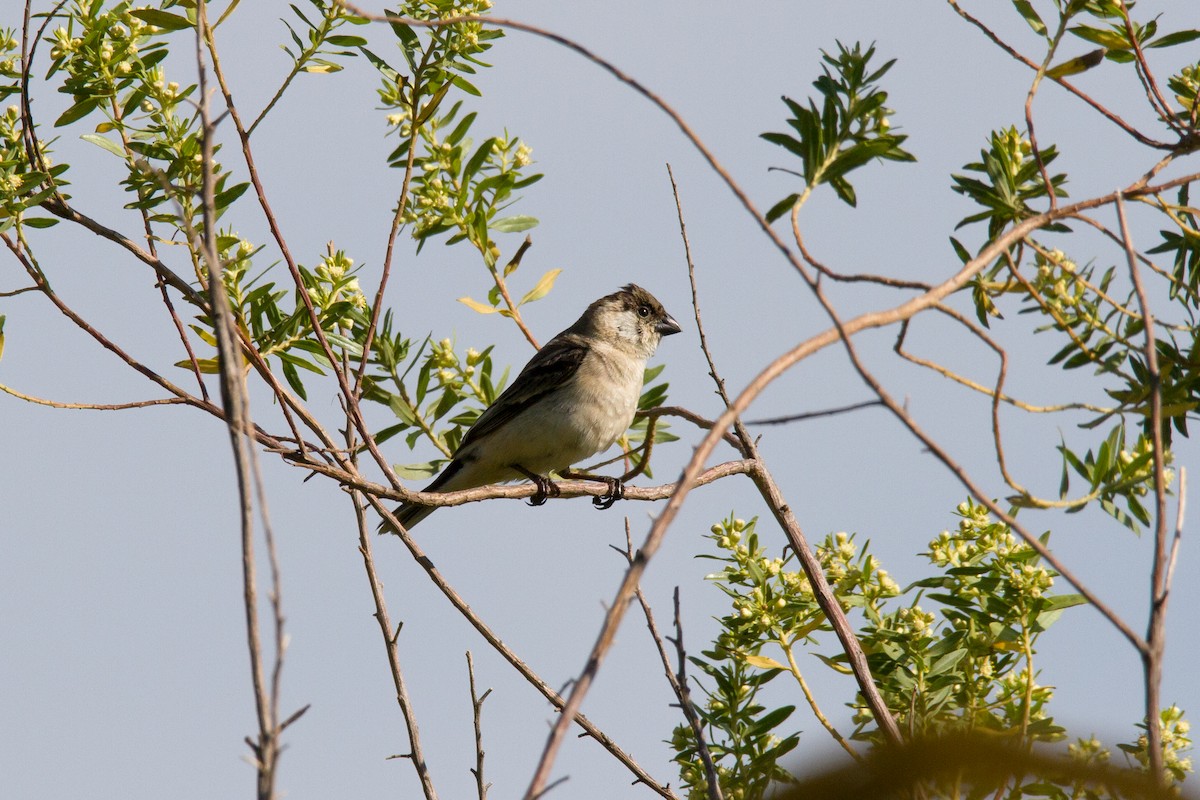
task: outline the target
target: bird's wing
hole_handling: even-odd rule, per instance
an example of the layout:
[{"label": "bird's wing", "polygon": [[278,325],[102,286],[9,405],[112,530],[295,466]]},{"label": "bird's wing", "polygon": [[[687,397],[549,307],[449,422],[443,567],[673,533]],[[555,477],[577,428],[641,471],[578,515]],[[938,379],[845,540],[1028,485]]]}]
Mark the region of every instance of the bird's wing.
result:
[{"label": "bird's wing", "polygon": [[460,452],[510,421],[543,398],[561,388],[575,375],[590,348],[582,339],[571,335],[561,335],[554,338],[538,351],[522,370],[512,384],[484,411],[465,436],[459,448]]}]

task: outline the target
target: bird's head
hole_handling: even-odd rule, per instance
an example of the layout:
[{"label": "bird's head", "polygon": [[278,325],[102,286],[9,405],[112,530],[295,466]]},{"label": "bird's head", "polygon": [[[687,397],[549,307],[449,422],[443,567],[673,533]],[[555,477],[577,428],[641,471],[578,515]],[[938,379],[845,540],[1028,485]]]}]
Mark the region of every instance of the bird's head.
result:
[{"label": "bird's head", "polygon": [[680,326],[655,297],[643,288],[634,284],[628,284],[620,290],[593,302],[575,327],[586,327],[591,332],[614,344],[632,349],[647,359],[653,354],[663,336],[680,332]]}]

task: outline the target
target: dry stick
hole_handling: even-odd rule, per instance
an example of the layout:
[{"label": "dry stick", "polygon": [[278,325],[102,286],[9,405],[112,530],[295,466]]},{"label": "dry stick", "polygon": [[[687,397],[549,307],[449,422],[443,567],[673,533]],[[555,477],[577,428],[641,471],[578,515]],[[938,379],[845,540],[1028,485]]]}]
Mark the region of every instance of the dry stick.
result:
[{"label": "dry stick", "polygon": [[483,748],[481,722],[481,713],[483,704],[491,693],[491,689],[486,690],[481,696],[477,694],[472,654],[468,649],[466,656],[468,668],[469,684],[472,706],[475,749],[476,755],[476,765],[471,771],[476,779],[478,800],[486,800],[487,792],[491,784],[484,781],[484,763],[485,753]]},{"label": "dry stick", "polygon": [[[272,800],[278,744],[274,736],[277,727],[275,712],[266,686],[257,605],[256,572],[254,556],[250,457],[246,434],[249,429],[249,414],[233,328],[234,324],[222,278],[223,268],[216,250],[212,232],[214,197],[211,177],[212,129],[207,110],[205,69],[200,63],[199,98],[202,132],[204,235],[204,256],[212,276],[210,298],[214,313],[214,326],[219,357],[220,388],[234,454],[239,496],[243,576],[243,597],[254,694],[259,729],[257,742],[246,739],[254,751],[257,776],[257,797],[261,800]],[[202,34],[205,3],[198,4],[197,38]]]},{"label": "dry stick", "polygon": [[[723,800],[716,769],[703,736],[699,716],[691,700],[686,668],[687,658],[683,640],[681,617],[680,591],[677,585],[673,593],[673,618],[676,636],[671,640],[677,651],[678,674],[675,679],[680,688],[680,698],[697,738],[698,749],[706,771],[706,777],[711,788],[709,793],[712,800]],[[691,709],[689,715],[687,709]]]},{"label": "dry stick", "polygon": [[[376,496],[368,492],[364,496],[380,516],[395,528],[395,535],[399,537],[416,562],[426,573],[435,585],[481,636],[557,709],[562,711],[567,705],[563,698],[509,648],[485,623],[446,580],[408,532],[401,526],[391,510]],[[574,712],[571,718],[588,734],[622,763],[643,783],[662,797],[671,800],[679,800],[667,785],[659,783],[630,756],[618,747],[612,739],[581,713]],[[589,486],[585,488],[598,492],[607,491],[600,487]],[[530,490],[534,487],[518,487]]]},{"label": "dry stick", "polygon": [[[892,743],[900,744],[901,734],[897,724],[876,686],[860,642],[839,601],[828,582],[823,567],[809,545],[791,509],[786,503],[773,477],[759,454],[756,444],[746,430],[739,416],[733,416],[733,425],[745,456],[754,464],[750,476],[796,554],[812,587],[815,599],[834,631],[846,655],[859,688],[880,728]],[[677,188],[672,174],[671,180],[681,227],[692,293],[694,315],[700,334],[700,343],[719,393],[728,410],[730,404],[729,397],[707,345],[698,304],[694,263],[692,259]],[[818,286],[813,286],[835,325],[839,322],[832,308],[826,304]],[[808,281],[808,277],[801,269],[801,275]]]},{"label": "dry stick", "polygon": [[[686,677],[686,655],[683,644],[680,611],[679,588],[675,586],[674,595],[676,637],[670,640],[675,646],[678,657],[678,674],[674,670],[663,639],[658,630],[650,604],[640,586],[636,590],[635,595],[643,611],[647,626],[663,666],[665,675],[676,697],[696,740],[698,753],[705,771],[707,794],[710,800],[723,800],[716,768],[705,736],[703,723],[691,699]],[[629,518],[625,517],[626,550],[621,553],[630,562],[634,556]]]},{"label": "dry stick", "polygon": [[373,557],[370,528],[360,492],[354,491],[351,496],[356,518],[359,540],[359,551],[362,557],[375,608],[373,615],[377,622],[384,642],[389,668],[396,693],[396,700],[405,723],[410,745],[410,752],[407,756],[416,770],[426,800],[436,800],[437,796],[421,746],[419,731],[403,674],[398,648],[399,627],[393,627],[388,612],[382,584],[378,576]]},{"label": "dry stick", "polygon": [[1165,623],[1167,600],[1165,581],[1168,563],[1165,458],[1162,430],[1163,419],[1161,374],[1159,368],[1153,318],[1138,267],[1135,252],[1127,222],[1122,194],[1117,192],[1116,210],[1131,277],[1141,310],[1145,337],[1144,351],[1150,396],[1150,419],[1153,454],[1156,525],[1154,543],[1154,558],[1150,590],[1151,600],[1146,646],[1142,653],[1144,667],[1148,766],[1151,777],[1158,782],[1164,782],[1161,722],[1158,711],[1159,707],[1165,642]]},{"label": "dry stick", "polygon": [[[356,471],[350,471],[321,462],[300,460],[293,449],[280,446],[280,452],[288,461],[303,469],[330,477],[349,488],[357,489],[378,499],[398,500],[436,507],[458,506],[466,503],[494,499],[526,499],[537,494],[537,487],[529,483],[513,485],[491,485],[445,493],[398,490],[365,479]],[[560,490],[559,499],[606,496],[609,489],[593,480],[561,480],[554,483]],[[753,464],[748,460],[736,460],[719,464],[706,470],[697,477],[695,486],[704,486],[733,475],[750,473]],[[623,500],[654,501],[668,498],[677,487],[675,482],[652,487],[626,487]]]}]

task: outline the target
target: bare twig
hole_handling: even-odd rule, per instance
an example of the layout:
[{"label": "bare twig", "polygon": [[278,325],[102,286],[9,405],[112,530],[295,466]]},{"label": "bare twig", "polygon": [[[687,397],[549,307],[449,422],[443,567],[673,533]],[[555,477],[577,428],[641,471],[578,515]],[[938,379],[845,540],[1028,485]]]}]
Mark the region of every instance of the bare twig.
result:
[{"label": "bare twig", "polygon": [[806,412],[783,416],[746,421],[746,425],[761,425],[765,426],[786,424],[813,419],[834,416],[867,408],[881,406],[881,402],[877,400],[872,400],[811,412]]},{"label": "bare twig", "polygon": [[0,297],[6,298],[9,297],[14,297],[21,294],[31,292],[36,292],[40,291],[39,286],[29,286],[13,290],[0,292]]},{"label": "bare twig", "polygon": [[1177,519],[1166,573],[1163,583],[1161,596],[1165,598],[1169,594],[1172,583],[1184,526],[1187,496],[1187,473],[1186,468],[1180,467],[1177,493],[1179,498],[1178,505]]},{"label": "bare twig", "polygon": [[436,800],[437,795],[421,745],[419,729],[403,672],[398,649],[399,628],[393,626],[388,611],[382,585],[375,567],[372,549],[372,537],[361,495],[357,492],[352,492],[351,497],[354,508],[358,533],[359,549],[370,588],[375,609],[374,613],[383,641],[396,695],[396,700],[401,712],[409,739],[410,752],[407,756],[417,773],[426,800]]},{"label": "bare twig", "polygon": [[[673,668],[663,638],[659,632],[648,600],[639,585],[635,594],[646,620],[647,626],[663,666],[665,675],[695,738],[698,754],[704,768],[709,800],[722,800],[723,796],[720,786],[716,768],[707,741],[702,721],[691,698],[686,676],[686,654],[683,644],[680,611],[680,596],[678,586],[674,591],[675,626],[676,636],[671,640],[675,647],[678,659],[677,671]],[[634,556],[629,518],[625,519],[626,549],[623,554],[629,562]]]},{"label": "bare twig", "polygon": [[540,349],[540,344],[526,325],[520,313],[519,307],[512,299],[505,280],[505,274],[510,273],[519,265],[524,254],[532,244],[531,237],[527,235],[510,261],[508,267],[502,271],[492,266],[490,271],[495,284],[510,314],[512,319],[528,342],[536,349]]},{"label": "bare twig", "polygon": [[481,713],[483,704],[492,691],[488,689],[481,695],[477,694],[472,655],[468,649],[466,656],[473,715],[473,723],[476,758],[476,765],[471,771],[476,779],[477,796],[479,800],[486,800],[486,796],[491,784],[484,781],[484,761],[485,753],[483,748],[481,722]]},{"label": "bare twig", "polygon": [[179,397],[162,398],[114,404],[91,404],[62,402],[45,399],[23,393],[0,383],[0,391],[30,403],[62,409],[103,410],[121,410],[150,407],[157,405],[186,404],[186,400]]},{"label": "bare twig", "polygon": [[1136,253],[1128,227],[1123,197],[1119,191],[1116,198],[1116,210],[1131,277],[1143,318],[1145,367],[1149,396],[1156,520],[1151,585],[1151,602],[1146,645],[1142,652],[1144,667],[1148,771],[1155,781],[1164,781],[1161,722],[1159,712],[1163,659],[1165,647],[1167,597],[1166,584],[1169,554],[1167,538],[1167,521],[1165,459],[1163,435],[1162,383],[1158,360],[1154,321],[1140,274]]}]

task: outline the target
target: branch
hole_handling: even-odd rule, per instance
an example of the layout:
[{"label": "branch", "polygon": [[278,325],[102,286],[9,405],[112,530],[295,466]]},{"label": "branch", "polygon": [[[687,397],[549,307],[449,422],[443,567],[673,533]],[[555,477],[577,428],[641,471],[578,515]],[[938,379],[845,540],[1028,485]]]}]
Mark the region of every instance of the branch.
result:
[{"label": "branch", "polygon": [[482,741],[481,720],[481,711],[484,702],[491,693],[491,688],[484,692],[482,696],[477,695],[472,655],[468,649],[466,656],[468,668],[469,684],[472,706],[474,735],[476,758],[476,765],[471,771],[476,779],[478,800],[486,800],[487,792],[491,784],[484,782],[484,753]]},{"label": "branch", "polygon": [[[663,639],[657,628],[651,608],[640,585],[636,591],[636,597],[643,611],[648,628],[662,662],[665,675],[696,740],[698,754],[704,767],[708,800],[723,800],[717,771],[705,737],[703,723],[691,699],[686,676],[686,653],[683,645],[680,612],[679,587],[675,587],[674,594],[675,624],[676,636],[671,640],[676,647],[678,671],[673,670]],[[626,518],[626,531],[627,549],[624,554],[629,561],[633,559],[632,542],[629,523]]]},{"label": "branch", "polygon": [[359,549],[370,588],[375,609],[373,616],[377,621],[384,644],[390,671],[396,693],[396,700],[403,717],[409,739],[410,752],[408,757],[417,773],[426,800],[436,800],[437,796],[422,749],[419,730],[401,665],[398,649],[399,626],[395,627],[391,622],[383,592],[383,587],[378,575],[373,558],[370,529],[367,520],[361,494],[352,491],[351,497],[356,519],[359,543]]},{"label": "branch", "polygon": [[[1156,522],[1151,587],[1151,603],[1146,646],[1142,651],[1144,667],[1148,767],[1152,780],[1164,782],[1161,721],[1159,715],[1162,667],[1165,646],[1167,593],[1165,589],[1168,566],[1166,488],[1165,483],[1165,457],[1163,435],[1162,380],[1158,362],[1154,325],[1127,222],[1122,194],[1118,193],[1116,207],[1121,236],[1126,252],[1131,278],[1141,311],[1145,340],[1144,350],[1146,377],[1149,393]],[[1124,14],[1128,26],[1128,15]]]}]

